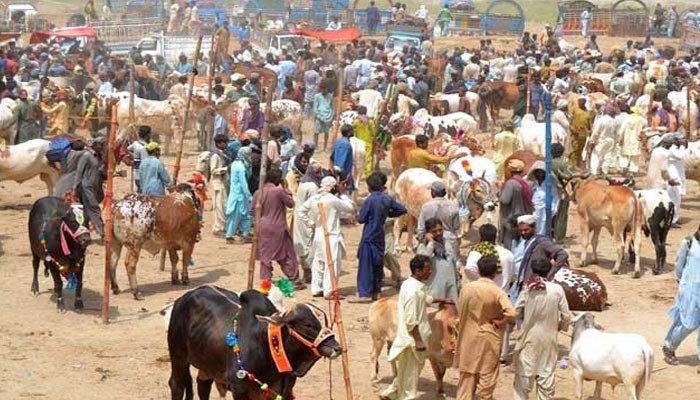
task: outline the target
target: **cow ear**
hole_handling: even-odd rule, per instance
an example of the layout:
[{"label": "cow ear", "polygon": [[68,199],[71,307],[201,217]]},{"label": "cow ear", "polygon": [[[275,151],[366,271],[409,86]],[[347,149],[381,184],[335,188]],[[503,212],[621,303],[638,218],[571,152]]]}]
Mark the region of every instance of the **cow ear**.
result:
[{"label": "cow ear", "polygon": [[598,330],[604,331],[603,330],[605,329],[602,326],[596,323],[594,323],[594,327]]},{"label": "cow ear", "polygon": [[285,325],[284,324],[284,320],[283,316],[279,313],[275,313],[269,316],[256,315],[256,320],[277,326]]}]

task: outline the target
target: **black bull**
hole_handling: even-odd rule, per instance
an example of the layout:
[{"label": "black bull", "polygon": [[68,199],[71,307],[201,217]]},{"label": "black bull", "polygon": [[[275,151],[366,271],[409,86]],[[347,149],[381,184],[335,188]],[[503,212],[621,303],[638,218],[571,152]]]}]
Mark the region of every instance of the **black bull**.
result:
[{"label": "black bull", "polygon": [[[313,349],[290,334],[291,329],[309,342],[315,342],[324,328],[319,320],[305,304],[300,304],[282,316],[266,296],[254,290],[248,290],[239,296],[227,290],[204,286],[186,293],[174,303],[168,330],[168,345],[171,363],[171,376],[169,382],[172,400],[193,399],[192,379],[190,375],[190,364],[201,371],[197,381],[197,389],[200,400],[208,400],[213,382],[232,391],[236,400],[263,399],[260,385],[237,377],[238,367],[234,353],[227,345],[227,334],[233,332],[232,317],[238,316],[238,340],[243,367],[259,380],[268,384],[271,390],[281,395],[283,399],[289,399],[298,377],[303,377],[321,356],[333,358],[340,354],[341,349],[334,337],[330,336],[323,340]],[[282,327],[282,341],[293,371],[289,373],[278,373],[268,347],[267,324],[274,324]]]},{"label": "black bull", "polygon": [[[56,197],[44,197],[34,203],[30,212],[28,226],[29,240],[33,258],[33,277],[31,290],[34,295],[39,294],[38,276],[39,262],[44,261],[46,275],[50,272],[54,282],[54,292],[59,312],[66,311],[62,294],[63,286],[59,264],[64,267],[66,275],[75,274],[76,280],[75,309],[83,309],[82,292],[82,280],[84,269],[84,258],[86,249],[90,242],[90,233],[78,220],[85,219],[82,223],[87,224],[81,205],[67,203],[64,199]],[[70,254],[65,254],[63,249],[62,240]],[[45,239],[45,245],[40,241]]]}]

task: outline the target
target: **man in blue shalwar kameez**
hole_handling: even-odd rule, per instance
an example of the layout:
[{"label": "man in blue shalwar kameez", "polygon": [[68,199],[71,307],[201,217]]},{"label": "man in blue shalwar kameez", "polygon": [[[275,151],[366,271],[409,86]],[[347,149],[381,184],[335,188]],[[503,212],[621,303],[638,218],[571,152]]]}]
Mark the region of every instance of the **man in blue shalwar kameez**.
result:
[{"label": "man in blue shalwar kameez", "polygon": [[354,128],[350,125],[345,125],[341,127],[341,138],[337,140],[333,147],[330,157],[331,162],[333,167],[339,169],[348,176],[348,190],[350,193],[355,190],[352,177],[353,161],[353,152],[350,140],[354,133]]},{"label": "man in blue shalwar kameez", "polygon": [[358,296],[362,302],[369,302],[369,298],[376,300],[380,295],[383,278],[383,261],[385,246],[385,238],[384,225],[387,217],[395,218],[406,213],[407,209],[383,192],[387,179],[386,175],[380,172],[373,172],[367,179],[367,184],[371,193],[365,201],[359,213],[357,220],[364,225],[362,236],[358,248],[358,257],[359,263],[357,279]]},{"label": "man in blue shalwar kameez", "polygon": [[[700,228],[694,235],[682,241],[678,251],[675,268],[679,284],[676,302],[669,314],[673,320],[664,342],[663,351],[665,362],[676,366],[679,362],[674,353],[684,339],[700,327]],[[700,335],[699,333],[697,344],[699,357],[700,355]],[[696,370],[700,373],[700,367]]]}]

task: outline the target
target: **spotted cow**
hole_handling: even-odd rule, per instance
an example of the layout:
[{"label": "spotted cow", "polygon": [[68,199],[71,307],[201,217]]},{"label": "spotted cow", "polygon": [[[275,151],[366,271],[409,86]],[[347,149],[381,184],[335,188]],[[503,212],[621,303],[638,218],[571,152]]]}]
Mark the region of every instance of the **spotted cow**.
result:
[{"label": "spotted cow", "polygon": [[551,280],[561,286],[565,293],[570,310],[575,311],[602,311],[607,303],[607,291],[606,287],[602,281],[595,273],[583,271],[575,269],[561,268]]},{"label": "spotted cow", "polygon": [[666,246],[667,236],[673,220],[676,211],[674,204],[671,200],[666,190],[656,189],[634,191],[637,197],[641,206],[642,216],[642,230],[647,237],[651,237],[655,249],[656,261],[652,272],[656,274],[660,273],[664,266],[666,261]]}]

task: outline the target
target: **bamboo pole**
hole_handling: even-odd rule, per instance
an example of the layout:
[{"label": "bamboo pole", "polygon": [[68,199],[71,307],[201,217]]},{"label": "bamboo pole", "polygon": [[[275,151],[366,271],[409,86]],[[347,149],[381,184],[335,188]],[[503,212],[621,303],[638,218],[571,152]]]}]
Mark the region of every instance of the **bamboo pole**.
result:
[{"label": "bamboo pole", "polygon": [[[135,87],[134,83],[135,77],[135,67],[133,62],[130,69],[130,75],[129,80],[130,84],[129,97],[129,124],[131,132],[133,132],[135,121],[134,105],[134,101],[135,93],[134,94]],[[135,178],[134,173],[135,169],[133,163],[131,169],[132,175],[130,185],[130,191],[133,192],[134,190],[134,184]]]},{"label": "bamboo pole", "polygon": [[340,129],[340,116],[342,112],[342,104],[344,89],[343,91],[344,83],[344,70],[339,68],[338,71],[339,78],[338,83],[339,81],[338,90],[338,96],[336,108],[336,124],[333,135],[331,143],[331,148],[333,147],[337,139],[338,133]]},{"label": "bamboo pole", "polygon": [[327,273],[330,275],[333,292],[330,296],[334,297],[334,302],[336,306],[336,320],[342,353],[341,353],[347,400],[353,400],[353,396],[350,378],[348,353],[347,344],[342,316],[339,308],[340,303],[338,291],[338,285],[331,250],[329,235],[326,218],[325,211],[322,203],[318,203],[318,207],[321,225],[323,229],[325,245]]},{"label": "bamboo pole", "polygon": [[527,76],[526,99],[526,114],[530,114],[531,102],[531,86],[530,88],[531,80],[531,71],[528,67]]},{"label": "bamboo pole", "polygon": [[[40,79],[38,99],[38,103],[39,107],[38,107],[40,118],[39,123],[40,121],[40,136],[44,138],[45,122],[45,116],[42,109],[43,101],[44,82],[48,79],[49,60],[47,60],[47,67],[43,75]],[[14,144],[13,142],[9,144]]]},{"label": "bamboo pole", "polygon": [[212,107],[213,115],[208,120],[208,125],[205,136],[205,142],[200,150],[205,151],[209,149],[209,146],[212,141],[214,134],[214,129],[216,114],[216,108],[213,102],[213,89],[214,71],[216,67],[216,63],[218,42],[218,36],[214,36],[214,41],[212,45],[212,49],[210,52],[210,59],[208,75],[208,104]]},{"label": "bamboo pole", "polygon": [[686,86],[687,98],[686,108],[687,126],[686,137],[687,135],[688,140],[690,140],[691,134],[691,117],[690,106],[692,78],[691,77],[691,82]]},{"label": "bamboo pole", "polygon": [[102,322],[105,324],[109,323],[109,295],[111,283],[111,252],[112,228],[112,210],[113,190],[114,160],[114,143],[116,132],[116,124],[117,108],[115,104],[112,108],[111,123],[108,137],[107,158],[107,175],[104,206],[105,214],[105,236],[104,240],[105,250],[105,270],[102,307]]},{"label": "bamboo pole", "polygon": [[[185,108],[184,111],[183,125],[181,128],[180,140],[178,144],[178,150],[176,154],[176,158],[173,172],[172,183],[173,186],[177,185],[178,178],[181,167],[181,162],[184,145],[185,133],[189,118],[189,112],[193,93],[195,73],[192,73],[189,80],[189,85]],[[199,58],[203,37],[200,35],[197,41],[194,59],[195,69]],[[165,266],[166,250],[161,250],[160,265],[159,267],[160,271],[164,271]]]},{"label": "bamboo pole", "polygon": [[269,134],[269,124],[272,105],[271,107],[273,93],[277,87],[274,83],[272,88],[268,88],[266,102],[265,119],[266,119],[262,134],[262,153],[259,180],[257,201],[255,203],[254,212],[255,210],[254,219],[253,235],[250,255],[249,259],[247,289],[249,290],[253,288],[254,276],[259,237],[259,226],[262,212],[263,192],[263,188],[266,180],[267,168],[267,149]]}]

